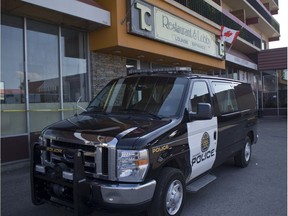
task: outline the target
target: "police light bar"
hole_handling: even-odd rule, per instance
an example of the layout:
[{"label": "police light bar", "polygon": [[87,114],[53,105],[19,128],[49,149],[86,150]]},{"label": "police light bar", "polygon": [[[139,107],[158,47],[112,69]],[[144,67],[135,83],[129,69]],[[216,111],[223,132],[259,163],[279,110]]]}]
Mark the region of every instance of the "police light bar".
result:
[{"label": "police light bar", "polygon": [[163,68],[147,69],[143,69],[133,70],[133,69],[128,71],[129,74],[147,73],[182,73],[180,72],[186,73],[190,73],[192,72],[191,67],[172,67],[170,68]]}]

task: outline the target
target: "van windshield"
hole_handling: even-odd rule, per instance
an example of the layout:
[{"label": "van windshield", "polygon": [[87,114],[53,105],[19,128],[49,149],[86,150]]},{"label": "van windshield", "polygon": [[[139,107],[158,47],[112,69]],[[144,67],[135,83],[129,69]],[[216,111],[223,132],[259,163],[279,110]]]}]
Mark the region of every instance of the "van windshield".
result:
[{"label": "van windshield", "polygon": [[188,83],[188,79],[185,78],[173,77],[139,76],[137,77],[127,77],[111,81],[91,102],[87,108],[88,113],[89,112],[122,113],[133,114],[148,115],[160,118],[167,117],[171,117],[177,115],[180,107],[182,106],[184,93],[186,91],[186,87]]}]

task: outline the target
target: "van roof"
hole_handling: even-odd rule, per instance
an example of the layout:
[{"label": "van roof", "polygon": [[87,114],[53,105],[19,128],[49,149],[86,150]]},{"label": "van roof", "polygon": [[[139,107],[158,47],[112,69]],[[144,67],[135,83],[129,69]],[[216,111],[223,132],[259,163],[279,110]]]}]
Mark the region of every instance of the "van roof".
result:
[{"label": "van roof", "polygon": [[146,69],[134,70],[130,70],[128,76],[162,76],[181,77],[185,77],[189,79],[206,79],[223,80],[237,82],[241,82],[241,81],[228,78],[218,77],[202,74],[198,74],[192,73],[191,68],[187,68],[189,69],[187,71],[185,67],[178,67],[174,68],[170,68],[150,69]]}]

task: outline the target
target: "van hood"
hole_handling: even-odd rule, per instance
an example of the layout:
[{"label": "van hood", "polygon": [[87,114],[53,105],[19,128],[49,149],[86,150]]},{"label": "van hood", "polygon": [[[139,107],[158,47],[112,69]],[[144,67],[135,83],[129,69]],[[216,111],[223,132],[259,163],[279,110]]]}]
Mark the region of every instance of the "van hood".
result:
[{"label": "van hood", "polygon": [[[89,144],[92,142],[96,144],[105,143],[117,139],[117,147],[122,148],[135,149],[142,148],[150,142],[168,129],[166,127],[173,121],[171,120],[156,119],[147,117],[135,117],[116,115],[99,115],[81,114],[58,122],[51,125],[44,129],[42,133],[44,137],[61,141],[76,143]],[[136,142],[140,137],[141,143],[137,142],[137,147]],[[149,137],[145,135],[150,134]]]}]

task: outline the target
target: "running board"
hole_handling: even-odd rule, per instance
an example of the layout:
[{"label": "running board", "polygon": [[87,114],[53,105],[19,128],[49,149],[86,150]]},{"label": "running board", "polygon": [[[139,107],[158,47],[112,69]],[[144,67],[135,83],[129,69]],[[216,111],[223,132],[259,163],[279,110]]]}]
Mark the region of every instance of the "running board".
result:
[{"label": "running board", "polygon": [[207,174],[188,185],[186,187],[187,192],[195,193],[216,179],[216,176],[209,174]]}]

